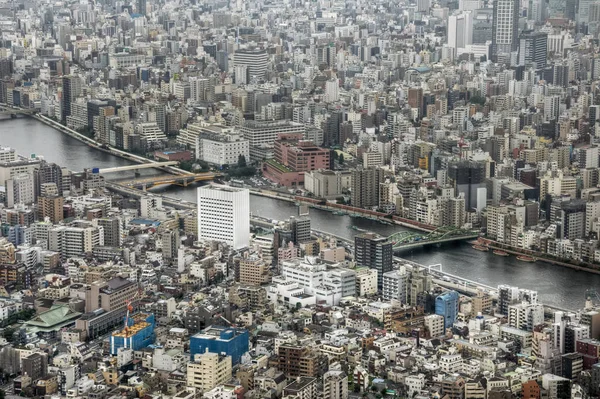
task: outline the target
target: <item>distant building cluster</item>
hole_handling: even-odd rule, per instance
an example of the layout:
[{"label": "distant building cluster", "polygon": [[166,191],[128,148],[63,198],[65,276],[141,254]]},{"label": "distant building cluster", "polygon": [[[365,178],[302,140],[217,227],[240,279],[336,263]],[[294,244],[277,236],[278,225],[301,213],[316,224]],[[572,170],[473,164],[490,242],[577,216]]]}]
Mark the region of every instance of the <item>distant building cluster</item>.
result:
[{"label": "distant building cluster", "polygon": [[[149,193],[153,181],[136,176],[131,184],[108,180],[97,167],[76,171],[49,161],[52,154],[19,155],[14,148],[0,147],[0,396],[61,398],[286,399],[491,399],[594,398],[600,396],[600,298],[594,289],[581,289],[583,309],[577,311],[543,306],[536,291],[502,284],[492,288],[393,256],[401,247],[454,237],[473,239],[472,248],[533,263],[537,259],[594,272],[600,262],[600,54],[600,2],[596,0],[413,0],[162,1],[49,2],[14,0],[0,2],[0,118],[33,118],[98,149],[141,163],[160,161],[175,183],[187,187],[203,180],[218,180],[197,188],[197,204]],[[357,228],[352,240],[313,228],[306,206],[420,229],[385,237]],[[276,221],[270,209],[251,209],[251,193],[302,204],[297,215]],[[0,139],[21,133],[4,130],[0,119]]]}]

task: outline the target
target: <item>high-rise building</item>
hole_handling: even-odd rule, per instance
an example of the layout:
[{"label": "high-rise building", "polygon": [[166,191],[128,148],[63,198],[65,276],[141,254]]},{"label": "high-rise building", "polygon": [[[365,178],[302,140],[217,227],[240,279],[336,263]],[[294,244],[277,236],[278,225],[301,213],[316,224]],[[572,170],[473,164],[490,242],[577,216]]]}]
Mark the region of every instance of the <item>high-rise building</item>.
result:
[{"label": "high-rise building", "polygon": [[311,238],[311,221],[309,217],[302,215],[304,216],[294,217],[290,218],[290,229],[292,233],[292,242],[297,245],[300,243],[309,241]]},{"label": "high-rise building", "polygon": [[472,44],[473,32],[473,11],[464,11],[462,12],[453,14],[448,17],[448,47],[453,48],[456,52],[456,49],[465,48],[467,45]]},{"label": "high-rise building", "polygon": [[195,335],[190,338],[190,351],[191,357],[208,352],[223,355],[229,356],[233,365],[239,364],[243,355],[248,352],[249,346],[249,336],[248,331],[244,329],[216,326],[210,326],[201,332]]},{"label": "high-rise building", "polygon": [[401,267],[400,269],[387,272],[383,274],[383,278],[382,295],[385,300],[395,300],[400,302],[403,304],[408,303],[408,300],[410,292],[410,288],[409,284],[410,276],[405,267]]},{"label": "high-rise building", "polygon": [[284,344],[279,346],[278,351],[278,368],[289,378],[304,377],[320,377],[326,372],[328,365],[327,357],[313,347],[307,346],[298,346],[291,344]]},{"label": "high-rise building", "polygon": [[497,61],[500,55],[510,55],[510,53],[516,51],[519,43],[518,38],[519,0],[493,0],[493,17],[492,48],[491,53],[492,61]]},{"label": "high-rise building", "polygon": [[224,186],[211,185],[198,188],[198,239],[211,240],[224,242],[230,245],[235,249],[240,249],[248,246],[250,237],[250,226],[249,191],[245,189],[233,188]]},{"label": "high-rise building", "polygon": [[519,44],[519,65],[524,65],[532,63],[535,63],[537,69],[542,69],[546,67],[547,63],[547,45],[548,37],[547,33],[530,31],[525,31],[521,33]]},{"label": "high-rise building", "polygon": [[412,87],[408,89],[408,103],[410,107],[418,109],[419,116],[423,116],[423,89],[420,87]]},{"label": "high-rise building", "polygon": [[7,180],[5,186],[6,204],[9,208],[14,206],[16,204],[23,204],[27,205],[32,204],[35,200],[34,180],[32,175],[28,174],[20,174],[22,175],[15,176],[11,179]]},{"label": "high-rise building", "polygon": [[144,16],[147,14],[147,0],[137,0],[136,3],[136,7],[137,13],[138,13]]},{"label": "high-rise building", "polygon": [[251,79],[254,78],[264,78],[267,70],[268,56],[265,50],[246,50],[242,49],[236,51],[234,54],[234,67],[243,66],[247,66],[247,73]]},{"label": "high-rise building", "polygon": [[379,168],[368,168],[366,169],[358,169],[352,170],[351,181],[351,204],[356,207],[363,208],[373,207],[379,205],[379,188],[384,178],[384,171]]},{"label": "high-rise building", "polygon": [[323,375],[323,399],[348,399],[348,377],[343,371],[339,370],[330,370]]},{"label": "high-rise building", "polygon": [[231,378],[232,372],[232,364],[231,357],[209,352],[209,353],[196,354],[193,358],[194,361],[187,364],[187,387],[197,389],[206,392],[211,390],[218,385],[226,382]]},{"label": "high-rise building", "polygon": [[548,14],[548,3],[544,0],[529,0],[529,6],[527,12],[527,20],[533,21],[537,24],[542,24],[546,21]]},{"label": "high-rise building", "polygon": [[271,281],[271,274],[269,270],[269,266],[262,258],[255,254],[251,254],[239,260],[239,275],[237,280],[242,284],[255,285],[260,285],[268,283]]},{"label": "high-rise building", "polygon": [[435,304],[435,314],[440,315],[444,317],[444,328],[452,327],[457,318],[459,309],[459,294],[455,291],[449,291],[445,293],[436,297]]},{"label": "high-rise building", "polygon": [[36,193],[36,197],[41,195],[41,185],[48,183],[55,183],[58,190],[58,194],[61,195],[63,194],[63,172],[62,168],[58,165],[54,163],[49,163],[45,161],[42,161],[37,169],[33,172]]},{"label": "high-rise building", "polygon": [[486,207],[487,197],[487,190],[485,181],[486,175],[486,166],[484,162],[469,161],[465,160],[450,164],[448,168],[448,176],[450,183],[454,186],[456,195],[463,193],[466,210],[475,209],[479,211]]},{"label": "high-rise building", "polygon": [[119,247],[122,245],[121,226],[119,218],[101,218],[96,221],[98,226],[102,227],[104,236],[104,245],[112,247]]},{"label": "high-rise building", "polygon": [[61,115],[63,123],[66,122],[66,117],[71,115],[71,104],[81,93],[81,79],[77,76],[73,76],[69,75],[62,78],[62,100],[61,104],[62,108],[62,113]]},{"label": "high-rise building", "polygon": [[358,266],[365,266],[377,270],[378,274],[378,289],[382,290],[383,284],[383,274],[392,271],[393,250],[392,243],[385,238],[372,233],[365,233],[355,237],[355,261]]},{"label": "high-rise building", "polygon": [[171,230],[162,231],[161,236],[162,252],[163,260],[168,263],[173,261],[173,260],[177,259],[178,251],[180,244],[180,238],[178,229]]},{"label": "high-rise building", "polygon": [[64,216],[63,210],[64,202],[64,198],[61,196],[40,196],[38,199],[38,219],[43,221],[47,216],[52,223],[58,223],[63,220]]}]

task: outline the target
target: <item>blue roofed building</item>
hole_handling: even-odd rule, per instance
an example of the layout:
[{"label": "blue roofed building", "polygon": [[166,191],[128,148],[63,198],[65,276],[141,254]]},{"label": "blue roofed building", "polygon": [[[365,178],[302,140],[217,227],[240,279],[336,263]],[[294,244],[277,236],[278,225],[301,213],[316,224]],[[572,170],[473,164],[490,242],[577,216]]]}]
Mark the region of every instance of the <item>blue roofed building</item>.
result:
[{"label": "blue roofed building", "polygon": [[452,326],[457,319],[458,314],[459,310],[459,294],[455,291],[448,291],[436,297],[435,304],[435,314],[440,315],[444,317],[444,328],[448,328]]},{"label": "blue roofed building", "polygon": [[240,363],[242,355],[249,351],[249,335],[247,330],[238,328],[217,326],[211,326],[190,338],[190,350],[192,360],[196,354],[200,354],[208,352],[231,356],[233,365]]},{"label": "blue roofed building", "polygon": [[112,333],[110,340],[110,353],[117,356],[119,348],[124,348],[138,350],[146,347],[154,343],[155,335],[155,321],[154,314],[139,313],[129,317],[127,321],[127,327],[120,331]]}]

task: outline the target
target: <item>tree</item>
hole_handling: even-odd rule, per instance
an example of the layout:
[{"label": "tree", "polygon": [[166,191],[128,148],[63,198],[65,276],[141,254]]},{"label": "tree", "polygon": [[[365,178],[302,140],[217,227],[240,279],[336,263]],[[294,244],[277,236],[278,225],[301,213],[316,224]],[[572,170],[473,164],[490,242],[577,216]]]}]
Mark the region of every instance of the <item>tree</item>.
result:
[{"label": "tree", "polygon": [[485,105],[486,99],[484,96],[476,95],[471,97],[470,102],[473,104],[478,104],[482,106]]},{"label": "tree", "polygon": [[2,335],[8,342],[12,342],[14,339],[14,337],[15,329],[11,327],[8,327],[3,330]]},{"label": "tree", "polygon": [[340,152],[338,159],[339,164],[342,165],[343,165],[345,160],[344,159],[344,155],[341,153]]},{"label": "tree", "polygon": [[245,168],[247,165],[247,163],[244,155],[240,154],[238,158],[238,162],[237,164],[238,168]]}]

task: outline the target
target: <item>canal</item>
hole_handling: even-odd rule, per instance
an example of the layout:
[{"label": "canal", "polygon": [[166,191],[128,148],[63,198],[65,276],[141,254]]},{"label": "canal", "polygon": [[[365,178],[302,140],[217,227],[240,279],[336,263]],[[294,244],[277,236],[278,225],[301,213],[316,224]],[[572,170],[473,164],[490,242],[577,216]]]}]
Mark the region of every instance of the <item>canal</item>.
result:
[{"label": "canal", "polygon": [[[538,291],[540,300],[544,303],[562,308],[577,309],[583,307],[585,290],[592,288],[600,290],[600,275],[592,274],[543,263],[525,263],[517,261],[515,257],[499,257],[492,254],[473,250],[467,243],[455,243],[438,247],[432,246],[405,252],[400,256],[425,265],[442,264],[444,271],[488,285],[508,284]],[[13,147],[20,153],[24,155],[33,153],[44,156],[46,160],[57,163],[75,171],[81,171],[85,168],[130,165],[129,161],[93,149],[41,123],[29,118],[0,119],[0,145]],[[310,213],[313,227],[318,230],[329,232],[347,238],[351,238],[364,231],[372,231],[387,236],[405,228],[383,225],[375,221],[343,215],[338,216],[328,212],[312,209]],[[292,203],[261,197],[251,196],[250,206],[253,213],[276,220],[282,220],[297,214],[297,207]],[[168,187],[157,192],[195,202],[196,198],[194,188]],[[133,176],[132,171],[115,175],[107,175],[109,179],[119,179]],[[149,175],[160,172],[143,169],[142,174]]]}]

